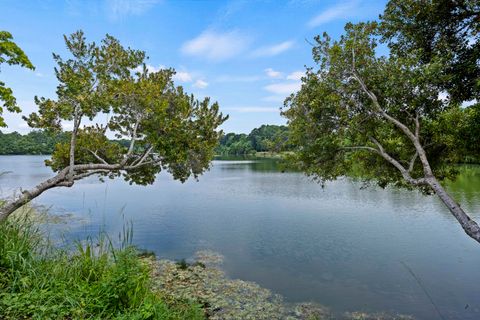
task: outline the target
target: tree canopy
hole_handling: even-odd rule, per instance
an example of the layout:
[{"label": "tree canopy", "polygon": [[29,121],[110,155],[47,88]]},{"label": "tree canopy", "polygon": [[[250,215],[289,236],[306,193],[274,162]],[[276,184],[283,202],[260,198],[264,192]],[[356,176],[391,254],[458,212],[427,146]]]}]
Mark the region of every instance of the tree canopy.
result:
[{"label": "tree canopy", "polygon": [[394,0],[389,1],[381,18],[382,40],[387,43],[391,53],[403,57],[414,54],[418,57],[421,63],[434,63],[439,64],[443,67],[437,72],[440,87],[448,93],[451,99],[457,102],[480,99],[480,3],[476,0]]},{"label": "tree canopy", "polygon": [[[62,186],[72,186],[75,181],[91,175],[114,178],[122,176],[127,182],[145,185],[153,183],[157,174],[163,170],[170,172],[174,178],[183,182],[192,176],[196,178],[208,168],[221,133],[217,128],[228,118],[220,113],[218,103],[210,103],[209,97],[200,101],[185,92],[182,87],[175,86],[172,80],[175,70],[165,69],[150,73],[145,66],[145,52],[123,47],[117,39],[108,35],[98,44],[87,42],[82,30],[64,38],[71,55],[68,59],[53,55],[57,65],[55,71],[58,81],[56,100],[35,96],[38,111],[24,118],[32,128],[43,129],[53,132],[60,132],[65,121],[70,121],[74,127],[68,133],[68,141],[56,145],[51,159],[45,162],[58,174],[4,205],[0,210],[0,218],[5,219],[12,211],[50,188]],[[127,146],[108,139],[107,134],[130,141]],[[109,117],[104,123],[98,121],[100,113]],[[87,119],[95,124],[81,125]]]},{"label": "tree canopy", "polygon": [[[13,40],[13,36],[8,31],[0,31],[0,65],[4,63],[10,65],[18,65],[29,69],[33,69],[35,68],[21,48],[17,46]],[[11,112],[20,112],[21,110],[17,103],[12,91],[4,82],[0,81],[0,127],[7,127],[2,116],[4,108]]]},{"label": "tree canopy", "polygon": [[288,129],[286,126],[278,125],[263,125],[258,128],[254,128],[249,134],[243,134],[229,133],[221,136],[218,147],[216,149],[217,154],[242,155],[258,152],[278,152],[291,150],[292,146],[289,144],[288,137]]},{"label": "tree canopy", "polygon": [[[283,114],[288,120],[293,144],[298,146],[294,159],[302,170],[324,182],[355,173],[365,181],[376,181],[382,188],[389,184],[411,188],[416,187],[427,193],[436,192],[470,236],[480,242],[480,229],[447,194],[437,180],[455,177],[456,169],[451,165],[468,154],[478,157],[478,147],[473,147],[461,142],[461,135],[468,132],[467,140],[475,145],[479,144],[480,135],[472,135],[479,130],[478,105],[462,109],[461,103],[479,94],[475,83],[471,82],[471,94],[462,95],[455,93],[457,82],[452,75],[470,78],[459,69],[451,70],[440,48],[427,59],[417,45],[423,40],[421,33],[414,31],[425,21],[408,20],[411,24],[395,24],[396,33],[392,35],[390,27],[402,19],[401,14],[394,14],[391,8],[400,8],[410,18],[424,9],[421,4],[432,1],[412,1],[416,5],[411,7],[391,0],[380,24],[372,22],[345,25],[345,33],[337,40],[333,40],[327,33],[316,37],[312,55],[316,66],[308,69],[300,90],[285,101]],[[387,55],[380,55],[377,49],[379,41],[385,42],[391,49]],[[461,46],[454,46],[447,50],[452,57],[465,48]],[[476,28],[476,22],[466,19],[465,24],[472,28]],[[444,91],[452,92],[452,98],[442,99]],[[441,22],[432,18],[432,24]],[[478,38],[472,46],[478,46]],[[441,8],[432,4],[432,8]]]}]

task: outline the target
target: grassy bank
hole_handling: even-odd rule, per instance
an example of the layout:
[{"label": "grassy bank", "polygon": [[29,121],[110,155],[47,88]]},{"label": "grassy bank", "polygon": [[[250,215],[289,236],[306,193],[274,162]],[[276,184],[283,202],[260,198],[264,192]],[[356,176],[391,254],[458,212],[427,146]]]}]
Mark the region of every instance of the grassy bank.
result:
[{"label": "grassy bank", "polygon": [[74,250],[66,250],[52,247],[38,229],[30,221],[8,221],[0,226],[0,318],[7,319],[203,319],[204,315],[199,305],[185,300],[166,298],[151,289],[151,270],[149,265],[139,258],[138,252],[133,248],[113,249],[107,240],[98,242],[89,241],[77,245]]}]

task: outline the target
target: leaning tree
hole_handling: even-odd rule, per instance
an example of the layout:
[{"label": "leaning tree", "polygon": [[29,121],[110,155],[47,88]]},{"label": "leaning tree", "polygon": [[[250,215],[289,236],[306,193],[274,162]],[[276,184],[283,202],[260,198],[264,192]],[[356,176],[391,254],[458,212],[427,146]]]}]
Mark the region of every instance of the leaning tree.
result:
[{"label": "leaning tree", "polygon": [[[374,23],[346,24],[345,33],[337,40],[333,40],[326,34],[315,37],[316,43],[313,49],[313,57],[318,67],[308,69],[300,90],[285,101],[283,115],[288,119],[292,142],[299,147],[293,157],[301,169],[324,182],[353,174],[366,181],[376,181],[382,188],[389,184],[411,188],[418,188],[427,193],[435,193],[447,207],[469,236],[480,243],[480,227],[445,190],[440,181],[454,177],[456,173],[454,163],[462,160],[466,153],[475,151],[462,143],[459,133],[478,128],[478,109],[461,108],[462,95],[457,92],[459,86],[452,81],[452,73],[456,70],[451,61],[445,61],[445,56],[432,54],[427,60],[421,49],[401,50],[401,46],[378,50],[377,44],[380,39],[391,45],[396,41],[406,41],[406,38],[385,36],[385,26]],[[474,96],[476,82],[470,81],[468,98]],[[442,98],[450,89],[454,91],[456,99]],[[479,136],[471,138],[478,142]],[[397,14],[391,18],[400,19]]]},{"label": "leaning tree", "polygon": [[[173,68],[150,73],[145,66],[145,52],[122,47],[117,39],[107,35],[100,45],[86,42],[83,32],[79,31],[64,39],[71,56],[68,60],[56,54],[52,55],[57,64],[55,71],[58,82],[55,99],[35,98],[39,111],[24,118],[31,127],[54,131],[62,130],[65,120],[72,124],[68,142],[57,144],[51,159],[45,162],[57,173],[53,177],[6,200],[0,210],[0,221],[5,219],[14,211],[49,189],[57,187],[71,187],[76,181],[96,174],[100,179],[122,177],[130,183],[145,185],[153,183],[157,174],[162,170],[168,171],[174,178],[183,182],[191,176],[196,178],[208,168],[221,132],[216,129],[228,118],[221,114],[217,103],[211,104],[208,98],[199,101],[172,82]],[[109,136],[128,141],[125,145],[112,140]],[[99,121],[101,113],[108,119],[103,123]],[[89,124],[83,124],[87,119]]]}]

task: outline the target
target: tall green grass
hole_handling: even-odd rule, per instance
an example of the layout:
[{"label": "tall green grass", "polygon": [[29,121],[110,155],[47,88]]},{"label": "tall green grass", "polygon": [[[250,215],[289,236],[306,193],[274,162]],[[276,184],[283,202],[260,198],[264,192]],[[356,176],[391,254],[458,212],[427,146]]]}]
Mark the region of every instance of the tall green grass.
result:
[{"label": "tall green grass", "polygon": [[[34,224],[24,219],[12,219],[0,225],[0,319],[183,319],[203,319],[203,312],[199,306],[189,302],[168,300],[151,290],[150,270],[148,264],[139,259],[137,250],[123,242],[119,249],[115,249],[108,238],[102,237],[96,241],[92,239],[77,244],[73,250],[61,249],[50,245],[48,240]],[[125,229],[124,234],[131,236]]]}]

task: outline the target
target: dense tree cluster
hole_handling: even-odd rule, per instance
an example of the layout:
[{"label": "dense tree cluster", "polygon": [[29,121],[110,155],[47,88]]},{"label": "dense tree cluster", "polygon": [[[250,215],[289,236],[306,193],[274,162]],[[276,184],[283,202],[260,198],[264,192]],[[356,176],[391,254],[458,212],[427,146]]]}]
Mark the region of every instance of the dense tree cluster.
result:
[{"label": "dense tree cluster", "polygon": [[3,155],[46,155],[52,154],[56,144],[60,142],[64,142],[68,140],[68,135],[65,133],[59,133],[55,134],[42,131],[33,131],[25,135],[21,135],[19,132],[3,133],[0,130],[0,154]]},{"label": "dense tree cluster", "polygon": [[277,152],[288,151],[292,149],[292,145],[288,142],[288,127],[279,125],[263,125],[258,128],[253,129],[249,134],[243,134],[229,133],[222,136],[216,150],[216,154],[229,155],[239,155],[252,154],[256,152]]}]

